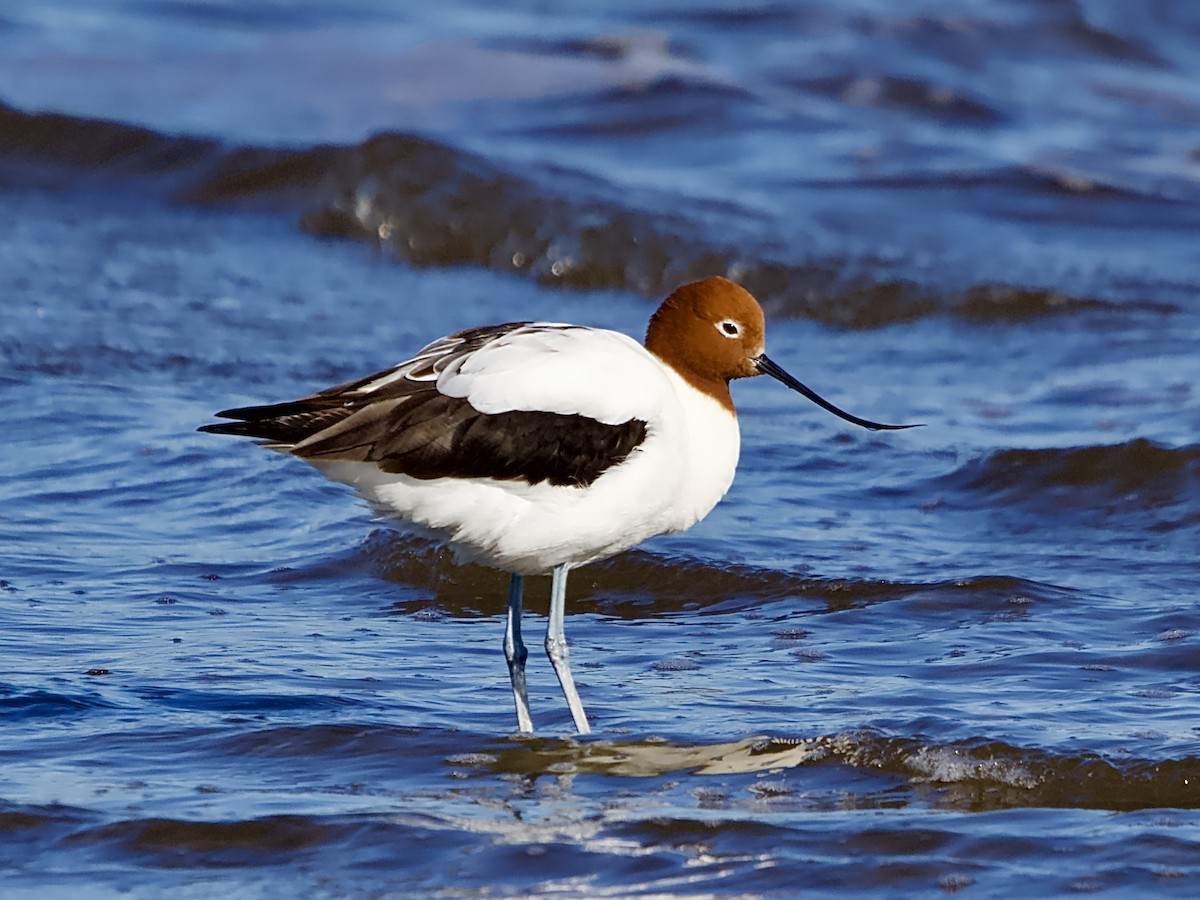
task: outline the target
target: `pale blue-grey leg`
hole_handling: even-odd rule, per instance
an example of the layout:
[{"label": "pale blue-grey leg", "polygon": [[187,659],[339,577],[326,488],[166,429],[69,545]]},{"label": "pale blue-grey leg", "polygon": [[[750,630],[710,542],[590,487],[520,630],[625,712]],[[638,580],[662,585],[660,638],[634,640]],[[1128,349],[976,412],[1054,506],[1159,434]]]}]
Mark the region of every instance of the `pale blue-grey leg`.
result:
[{"label": "pale blue-grey leg", "polygon": [[565,600],[568,566],[564,564],[554,568],[552,578],[552,588],[545,648],[559,680],[573,718],[577,731],[581,734],[589,734],[590,728],[570,671],[568,659],[568,649],[564,629]]},{"label": "pale blue-grey leg", "polygon": [[521,631],[522,598],[523,592],[523,576],[516,574],[511,574],[507,611],[507,621],[504,642],[504,651],[509,670],[516,708],[519,732],[532,734],[533,728],[529,707],[526,684],[525,667],[528,651],[522,640]]}]

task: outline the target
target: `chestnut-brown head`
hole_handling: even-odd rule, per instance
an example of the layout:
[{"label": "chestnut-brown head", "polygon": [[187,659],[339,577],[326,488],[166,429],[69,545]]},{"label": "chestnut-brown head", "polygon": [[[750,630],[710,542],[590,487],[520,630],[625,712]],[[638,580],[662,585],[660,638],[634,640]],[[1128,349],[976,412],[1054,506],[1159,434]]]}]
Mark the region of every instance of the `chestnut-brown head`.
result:
[{"label": "chestnut-brown head", "polygon": [[697,389],[711,396],[732,412],[734,408],[729,388],[731,379],[768,374],[843,419],[869,429],[901,429],[915,426],[884,424],[856,417],[829,402],[804,385],[767,357],[765,353],[765,321],[761,306],[747,290],[724,278],[712,277],[681,286],[665,299],[651,318],[645,341],[646,348]]},{"label": "chestnut-brown head", "polygon": [[764,352],[765,321],[761,307],[752,295],[742,287],[724,278],[711,277],[681,286],[665,299],[651,318],[645,342],[647,348],[697,389],[709,394],[732,410],[733,406],[728,386],[731,379],[761,374],[755,360]]}]

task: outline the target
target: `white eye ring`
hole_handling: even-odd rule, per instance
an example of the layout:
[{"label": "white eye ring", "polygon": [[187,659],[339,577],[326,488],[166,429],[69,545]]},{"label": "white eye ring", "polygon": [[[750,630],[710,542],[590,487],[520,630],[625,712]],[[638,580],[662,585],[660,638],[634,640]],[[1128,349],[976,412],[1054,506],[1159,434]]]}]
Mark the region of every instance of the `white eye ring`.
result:
[{"label": "white eye ring", "polygon": [[726,319],[716,323],[716,327],[725,337],[732,338],[740,337],[741,333],[741,326],[735,321]]}]

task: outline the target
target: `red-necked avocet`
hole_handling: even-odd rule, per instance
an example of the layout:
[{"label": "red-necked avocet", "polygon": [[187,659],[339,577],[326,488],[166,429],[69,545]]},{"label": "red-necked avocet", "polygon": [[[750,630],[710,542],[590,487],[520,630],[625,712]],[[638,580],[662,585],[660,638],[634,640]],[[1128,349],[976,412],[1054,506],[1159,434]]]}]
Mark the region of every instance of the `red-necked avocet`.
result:
[{"label": "red-necked avocet", "polygon": [[237,421],[203,426],[202,431],[256,437],[266,446],[303,458],[330,478],[353,486],[378,512],[451,547],[459,561],[472,561],[510,573],[504,646],[521,732],[533,732],[525,681],[526,650],[520,629],[524,575],[553,574],[545,649],[557,675],[578,732],[590,731],[570,670],[563,622],[568,571],[617,554],[651,537],[687,529],[708,514],[730,487],[739,455],[739,429],[729,386],[732,379],[768,374],[844,419],[869,429],[904,429],[851,416],[814,393],[764,355],[764,314],[751,293],[724,278],[712,277],[677,288],[651,317],[644,345],[611,330],[544,322],[523,322],[475,328],[438,339],[400,365],[292,402],[227,410],[216,415]]}]

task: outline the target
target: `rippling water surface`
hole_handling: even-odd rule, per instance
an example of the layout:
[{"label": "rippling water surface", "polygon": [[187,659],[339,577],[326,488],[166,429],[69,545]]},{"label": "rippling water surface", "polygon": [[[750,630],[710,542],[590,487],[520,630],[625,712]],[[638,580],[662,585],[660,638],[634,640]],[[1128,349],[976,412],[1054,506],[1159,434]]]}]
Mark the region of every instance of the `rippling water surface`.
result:
[{"label": "rippling water surface", "polygon": [[[50,1],[0,14],[0,483],[0,717],[0,865],[4,895],[267,896],[559,896],[1028,895],[1195,896],[1200,890],[1200,302],[1200,62],[1200,17],[1189,3],[881,2],[494,4],[139,3]],[[870,418],[928,423],[899,435],[854,431],[775,384],[737,383],[744,455],[732,493],[699,527],[573,574],[567,629],[593,736],[576,739],[548,663],[531,661],[535,739],[517,738],[500,642],[506,578],[394,533],[303,463],[194,431],[218,408],[297,396],[393,363],[432,337],[474,324],[528,318],[581,321],[640,334],[657,297],[683,280],[712,273],[741,279],[769,309],[771,355],[834,401]],[[528,628],[538,629],[549,582],[531,580]]]}]

